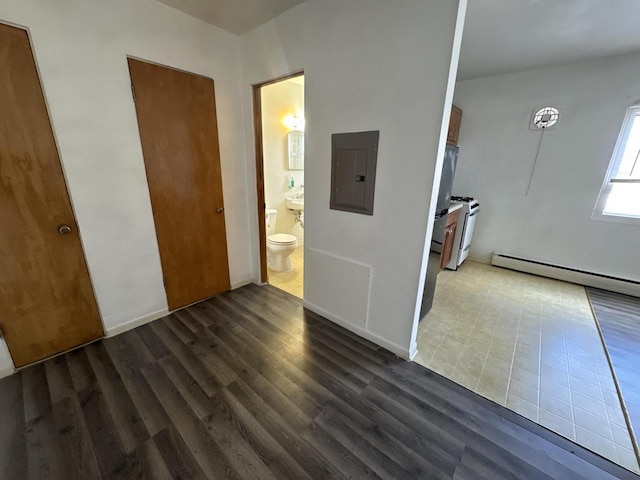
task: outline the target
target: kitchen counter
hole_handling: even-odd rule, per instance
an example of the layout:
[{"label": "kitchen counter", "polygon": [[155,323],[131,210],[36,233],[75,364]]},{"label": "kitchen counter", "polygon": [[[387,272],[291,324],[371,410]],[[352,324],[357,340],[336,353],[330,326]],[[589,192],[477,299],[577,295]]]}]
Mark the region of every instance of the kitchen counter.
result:
[{"label": "kitchen counter", "polygon": [[450,203],[449,209],[448,213],[450,214],[462,208],[464,203],[455,201]]}]

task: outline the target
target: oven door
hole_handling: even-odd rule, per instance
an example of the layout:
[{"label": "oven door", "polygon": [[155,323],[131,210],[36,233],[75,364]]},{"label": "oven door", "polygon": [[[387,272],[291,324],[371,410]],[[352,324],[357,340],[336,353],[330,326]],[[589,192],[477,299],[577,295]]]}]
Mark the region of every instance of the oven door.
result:
[{"label": "oven door", "polygon": [[469,253],[472,238],[476,220],[479,209],[476,209],[467,216],[460,244],[460,249],[458,255],[457,261],[457,265],[460,266],[467,257]]}]

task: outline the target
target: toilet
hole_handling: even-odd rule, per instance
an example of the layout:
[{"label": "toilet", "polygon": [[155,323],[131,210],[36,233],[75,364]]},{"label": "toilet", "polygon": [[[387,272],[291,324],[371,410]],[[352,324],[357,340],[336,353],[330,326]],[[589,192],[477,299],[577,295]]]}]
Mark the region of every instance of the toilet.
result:
[{"label": "toilet", "polygon": [[267,209],[265,214],[267,237],[267,254],[268,268],[277,272],[287,272],[293,270],[293,264],[290,256],[295,250],[298,245],[297,238],[292,235],[281,233],[275,233],[276,228],[277,210],[273,209]]}]

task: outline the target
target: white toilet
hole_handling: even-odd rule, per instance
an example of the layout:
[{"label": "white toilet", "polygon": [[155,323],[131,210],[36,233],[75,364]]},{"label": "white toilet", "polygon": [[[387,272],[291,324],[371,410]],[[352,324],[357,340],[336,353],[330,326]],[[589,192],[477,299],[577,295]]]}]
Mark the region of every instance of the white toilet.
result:
[{"label": "white toilet", "polygon": [[292,235],[281,233],[275,233],[276,229],[277,210],[273,209],[267,209],[265,214],[267,237],[267,254],[268,268],[277,272],[287,272],[293,270],[293,264],[290,256],[295,250],[298,245],[297,238]]}]

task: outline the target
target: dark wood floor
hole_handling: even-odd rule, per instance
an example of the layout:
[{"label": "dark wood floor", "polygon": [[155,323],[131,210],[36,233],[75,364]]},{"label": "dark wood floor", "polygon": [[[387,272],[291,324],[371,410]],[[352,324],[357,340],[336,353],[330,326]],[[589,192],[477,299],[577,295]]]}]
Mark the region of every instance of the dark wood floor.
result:
[{"label": "dark wood floor", "polygon": [[0,382],[0,479],[44,478],[51,479],[96,478],[268,478],[272,479],[339,478],[572,479],[638,478],[627,471],[413,363],[406,362],[335,325],[302,309],[301,301],[272,287],[248,286],[191,307],[134,330],[31,367]]},{"label": "dark wood floor", "polygon": [[636,437],[640,432],[640,298],[623,295],[591,288],[586,288],[595,314],[600,327],[611,361]]}]

